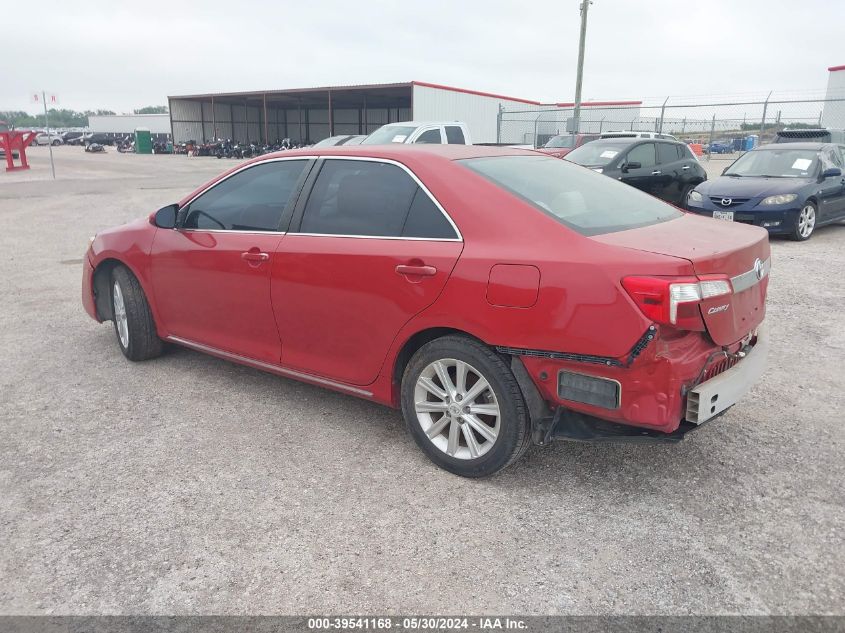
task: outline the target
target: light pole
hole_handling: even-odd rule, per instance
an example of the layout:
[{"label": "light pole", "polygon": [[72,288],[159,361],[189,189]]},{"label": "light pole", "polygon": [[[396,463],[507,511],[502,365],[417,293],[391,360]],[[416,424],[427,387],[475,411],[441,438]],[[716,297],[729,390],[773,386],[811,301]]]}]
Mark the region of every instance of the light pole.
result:
[{"label": "light pole", "polygon": [[586,33],[588,9],[593,0],[582,0],[580,7],[581,19],[579,47],[575,94],[575,99],[573,117],[573,132],[578,133],[580,126],[581,96]]}]

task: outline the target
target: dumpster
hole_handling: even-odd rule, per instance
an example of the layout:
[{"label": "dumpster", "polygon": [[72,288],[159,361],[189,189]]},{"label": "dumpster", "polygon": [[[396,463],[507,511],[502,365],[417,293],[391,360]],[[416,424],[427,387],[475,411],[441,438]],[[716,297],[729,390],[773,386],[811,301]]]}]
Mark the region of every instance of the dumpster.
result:
[{"label": "dumpster", "polygon": [[149,129],[137,128],[135,131],[135,152],[138,154],[152,154],[152,139]]}]

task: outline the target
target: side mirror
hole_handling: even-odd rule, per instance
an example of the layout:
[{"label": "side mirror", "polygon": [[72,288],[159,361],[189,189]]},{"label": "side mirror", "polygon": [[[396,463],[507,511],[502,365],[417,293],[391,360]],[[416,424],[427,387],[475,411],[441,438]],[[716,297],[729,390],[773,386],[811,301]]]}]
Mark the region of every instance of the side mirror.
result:
[{"label": "side mirror", "polygon": [[842,170],[836,167],[832,167],[824,170],[821,175],[822,180],[833,177],[840,177],[842,174]]},{"label": "side mirror", "polygon": [[166,229],[172,229],[176,227],[177,215],[179,207],[178,204],[171,204],[160,209],[154,214],[153,222],[156,227]]},{"label": "side mirror", "polygon": [[642,167],[641,163],[637,162],[627,162],[622,166],[622,171],[626,173],[630,170],[636,170]]}]

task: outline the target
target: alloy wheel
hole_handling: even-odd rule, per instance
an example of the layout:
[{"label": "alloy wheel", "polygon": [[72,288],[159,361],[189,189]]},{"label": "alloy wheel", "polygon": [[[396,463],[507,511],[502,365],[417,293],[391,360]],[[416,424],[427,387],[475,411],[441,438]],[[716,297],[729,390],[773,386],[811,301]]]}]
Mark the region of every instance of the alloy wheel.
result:
[{"label": "alloy wheel", "polygon": [[488,380],[476,369],[464,361],[446,358],[434,361],[424,368],[416,382],[414,396],[416,417],[425,435],[441,452],[458,459],[475,459],[487,453],[495,444],[500,430],[501,412],[496,396]]},{"label": "alloy wheel", "polygon": [[129,337],[128,320],[123,295],[119,283],[115,282],[113,286],[113,297],[114,319],[117,329],[119,340],[124,349],[128,349]]},{"label": "alloy wheel", "polygon": [[816,214],[815,209],[812,204],[807,204],[802,209],[799,215],[798,222],[798,230],[801,237],[805,239],[809,237],[813,232],[816,220]]}]

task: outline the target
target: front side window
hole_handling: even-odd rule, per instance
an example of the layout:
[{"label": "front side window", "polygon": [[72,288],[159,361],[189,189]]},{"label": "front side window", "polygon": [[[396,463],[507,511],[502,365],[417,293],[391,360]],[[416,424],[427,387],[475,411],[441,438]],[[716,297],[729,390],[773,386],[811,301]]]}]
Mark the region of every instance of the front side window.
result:
[{"label": "front side window", "polygon": [[626,184],[556,158],[545,156],[499,156],[464,160],[460,163],[564,225],[584,235],[597,235],[647,226],[681,217],[683,213],[666,203]]},{"label": "front side window", "polygon": [[419,144],[441,144],[442,142],[441,136],[439,128],[435,128],[424,132],[418,137],[414,143]]},{"label": "front side window", "polygon": [[305,207],[300,228],[301,233],[374,237],[408,237],[442,239],[452,239],[457,237],[450,223],[424,190],[401,168],[393,164],[371,161],[343,160],[326,160],[315,182]]},{"label": "front side window", "polygon": [[220,230],[275,231],[279,230],[282,214],[295,192],[300,178],[307,164],[306,160],[266,162],[256,165],[234,175],[214,186],[190,203],[182,227],[190,229]]},{"label": "front side window", "polygon": [[639,163],[641,168],[643,169],[652,167],[656,165],[655,154],[655,147],[654,143],[645,143],[631,149],[627,156],[626,163]]},{"label": "front side window", "polygon": [[445,128],[447,140],[447,144],[466,144],[465,138],[462,129],[458,126],[446,126]]}]

